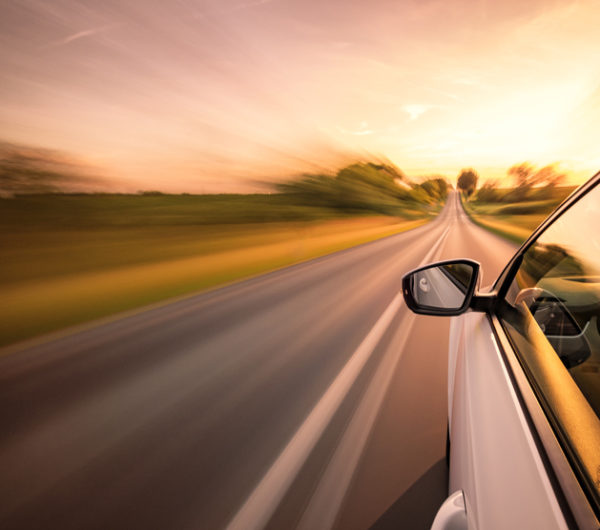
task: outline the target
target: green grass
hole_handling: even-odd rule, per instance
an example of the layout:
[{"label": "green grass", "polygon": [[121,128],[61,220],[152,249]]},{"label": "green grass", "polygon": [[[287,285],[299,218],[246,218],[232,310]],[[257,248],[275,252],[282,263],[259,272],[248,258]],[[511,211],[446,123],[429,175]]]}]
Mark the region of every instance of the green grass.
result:
[{"label": "green grass", "polygon": [[0,346],[59,329],[252,276],[416,227],[434,217],[436,208],[406,211],[402,217],[376,216],[325,208],[294,205],[286,196],[212,196],[41,195],[0,199],[0,286],[3,292],[3,303],[0,307]]},{"label": "green grass", "polygon": [[[299,237],[315,223],[356,218],[372,219],[373,215],[329,208],[298,205],[284,195],[212,195],[204,196],[182,195],[50,195],[22,196],[11,199],[0,199],[0,256],[2,263],[0,286],[34,280],[61,276],[219,253],[234,248],[254,247],[263,243],[266,237],[271,244]],[[432,206],[431,210],[403,210],[401,220],[423,219],[438,210]]]},{"label": "green grass", "polygon": [[77,227],[131,227],[230,224],[335,218],[356,215],[353,211],[346,212],[329,208],[297,204],[291,197],[280,194],[233,195],[124,195],[97,194],[83,195],[57,194],[53,195],[24,195],[9,199],[0,199],[0,225],[18,223],[22,228],[31,227],[36,229],[43,225],[55,228],[73,228],[73,222],[77,221]]},{"label": "green grass", "polygon": [[[500,202],[488,202],[477,200],[477,196],[469,199],[461,198],[467,213],[476,224],[508,240],[521,245],[561,202],[576,188],[572,187],[560,187],[545,191],[546,195],[551,197],[543,200],[530,200],[512,203]],[[501,196],[507,195],[511,190],[500,190]]]}]

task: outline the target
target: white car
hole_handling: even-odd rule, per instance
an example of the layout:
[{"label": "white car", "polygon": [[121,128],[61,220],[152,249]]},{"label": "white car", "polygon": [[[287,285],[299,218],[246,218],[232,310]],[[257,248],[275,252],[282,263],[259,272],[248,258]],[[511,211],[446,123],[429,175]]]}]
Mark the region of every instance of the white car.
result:
[{"label": "white car", "polygon": [[454,316],[450,333],[448,385],[448,421],[449,497],[439,510],[433,524],[434,529],[458,530],[600,528],[600,172],[556,209],[514,256],[489,292],[478,291],[479,264],[469,260],[454,260],[428,265],[403,277],[403,294],[410,309],[419,314]]}]

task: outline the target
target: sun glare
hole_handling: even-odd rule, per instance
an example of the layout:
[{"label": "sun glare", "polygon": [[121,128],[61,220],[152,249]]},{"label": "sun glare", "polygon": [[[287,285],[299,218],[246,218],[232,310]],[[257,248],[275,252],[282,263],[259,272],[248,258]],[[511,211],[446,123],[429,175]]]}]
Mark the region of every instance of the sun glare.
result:
[{"label": "sun glare", "polygon": [[121,189],[158,188],[168,191],[251,190],[258,179],[282,179],[308,170],[333,167],[341,157],[360,157],[366,153],[390,159],[407,173],[434,172],[455,176],[461,167],[478,165],[498,177],[512,164],[527,160],[542,164],[559,162],[572,170],[574,181],[594,172],[598,163],[595,143],[590,140],[600,114],[600,68],[597,59],[600,42],[600,1],[479,3],[476,9],[470,2],[398,4],[333,1],[327,10],[300,1],[241,3],[230,1],[204,5],[202,12],[183,4],[151,10],[140,0],[118,11],[99,6],[86,15],[65,3],[29,10],[17,4],[3,8],[0,68],[2,72],[0,118],[4,141],[63,150],[91,163],[96,173],[111,176]]}]

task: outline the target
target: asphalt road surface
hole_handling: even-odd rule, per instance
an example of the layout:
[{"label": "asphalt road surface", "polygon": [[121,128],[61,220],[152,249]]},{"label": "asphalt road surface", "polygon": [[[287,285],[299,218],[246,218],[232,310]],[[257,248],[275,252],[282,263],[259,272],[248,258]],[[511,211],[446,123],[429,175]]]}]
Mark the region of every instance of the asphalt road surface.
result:
[{"label": "asphalt road surface", "polygon": [[448,318],[416,317],[406,309],[400,293],[402,274],[428,261],[468,256],[483,263],[484,285],[493,281],[516,248],[470,223],[454,193],[439,217],[421,228],[34,345],[0,357],[0,528],[78,528],[208,529],[299,528],[306,529],[427,528],[446,495],[445,445]]}]

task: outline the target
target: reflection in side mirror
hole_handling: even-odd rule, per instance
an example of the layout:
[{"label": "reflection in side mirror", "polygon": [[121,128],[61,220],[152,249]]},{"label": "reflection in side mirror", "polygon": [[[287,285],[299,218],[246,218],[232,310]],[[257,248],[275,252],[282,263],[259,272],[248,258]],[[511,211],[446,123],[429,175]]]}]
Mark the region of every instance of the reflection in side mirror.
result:
[{"label": "reflection in side mirror", "polygon": [[469,260],[453,260],[429,265],[411,272],[403,277],[403,293],[408,307],[416,313],[434,315],[444,315],[448,316],[461,314],[467,309],[474,292],[479,272],[479,263]]}]

